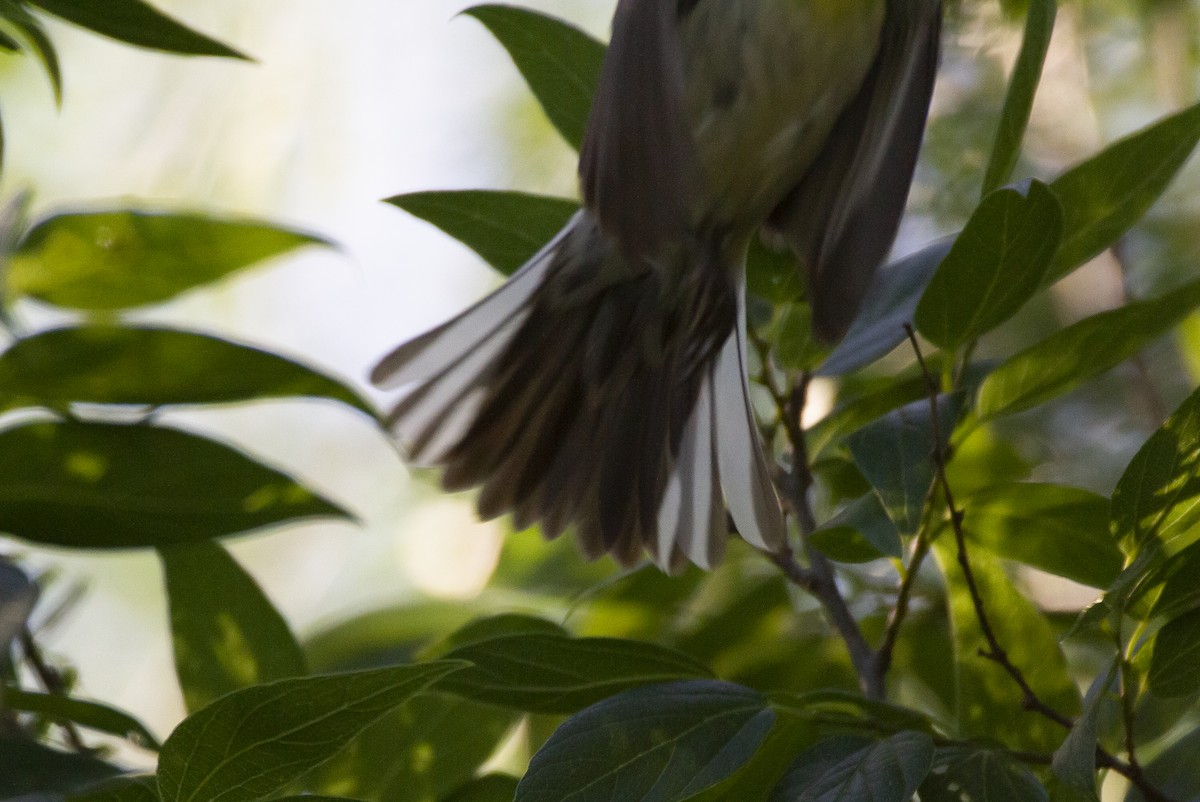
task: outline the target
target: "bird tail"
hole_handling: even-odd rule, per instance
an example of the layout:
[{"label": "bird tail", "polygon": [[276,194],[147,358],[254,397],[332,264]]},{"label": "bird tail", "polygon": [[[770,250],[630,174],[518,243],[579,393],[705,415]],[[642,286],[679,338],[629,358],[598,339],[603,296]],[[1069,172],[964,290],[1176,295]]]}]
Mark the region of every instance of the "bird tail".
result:
[{"label": "bird tail", "polygon": [[727,532],[726,505],[741,536],[757,548],[774,551],[784,543],[785,526],[751,405],[746,370],[744,278],[722,264],[717,247],[683,249],[673,264],[631,268],[586,212],[579,213],[562,232],[496,291],[452,320],[400,346],[377,365],[371,379],[382,387],[411,387],[389,416],[390,424],[415,465],[443,468],[442,483],[450,491],[481,485],[478,506],[484,518],[512,512],[518,527],[538,523],[550,538],[572,527],[585,553],[593,558],[607,552],[627,566],[647,552],[665,570],[679,569],[687,560],[708,568],[722,559]]}]

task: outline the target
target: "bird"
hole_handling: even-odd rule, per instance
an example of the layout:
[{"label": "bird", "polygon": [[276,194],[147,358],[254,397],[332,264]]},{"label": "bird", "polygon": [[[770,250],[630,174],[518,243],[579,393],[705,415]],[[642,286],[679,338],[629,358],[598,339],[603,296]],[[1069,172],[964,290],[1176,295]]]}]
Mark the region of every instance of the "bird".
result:
[{"label": "bird", "polygon": [[880,263],[893,244],[911,184],[928,114],[940,54],[941,0],[618,0],[579,156],[581,208],[559,233],[499,288],[454,318],[394,349],[375,366],[370,378],[382,388],[408,388],[386,419],[414,466],[438,468],[447,492],[478,488],[477,507],[483,519],[510,513],[518,529],[537,524],[549,539],[571,531],[588,559],[608,554],[625,567],[650,559],[667,572],[720,564],[732,529],[751,546],[771,554],[787,547],[787,524],[753,410],[747,369],[745,264],[749,243],[761,233],[793,251],[806,274],[814,335],[828,344],[843,338]]}]

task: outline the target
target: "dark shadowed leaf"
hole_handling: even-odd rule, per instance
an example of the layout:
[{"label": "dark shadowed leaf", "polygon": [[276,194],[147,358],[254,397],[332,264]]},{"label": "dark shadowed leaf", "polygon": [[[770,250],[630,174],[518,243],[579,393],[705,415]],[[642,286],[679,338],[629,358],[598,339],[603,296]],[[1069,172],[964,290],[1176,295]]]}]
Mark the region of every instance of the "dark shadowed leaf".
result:
[{"label": "dark shadowed leaf", "polygon": [[1127,554],[1136,555],[1144,550],[1159,551],[1169,556],[1180,552],[1200,538],[1200,504],[1196,503],[1200,495],[1200,390],[1192,394],[1149,439],[1133,458],[1114,490],[1112,504],[1112,533]]},{"label": "dark shadowed leaf", "polygon": [[55,329],[22,339],[0,355],[0,397],[4,406],[42,405],[60,407],[72,402],[159,406],[163,405],[220,403],[283,397],[320,397],[338,400],[373,416],[370,404],[345,384],[301,364],[269,352],[206,335],[168,329],[95,325]]},{"label": "dark shadowed leaf", "polygon": [[776,304],[780,304],[798,301],[804,297],[804,285],[802,279],[803,267],[791,250],[778,250],[767,245],[760,236],[754,236],[751,240],[747,256],[746,278],[748,292]]},{"label": "dark shadowed leaf", "polygon": [[[1196,761],[1196,755],[1200,753],[1200,728],[1186,734],[1144,766],[1145,775],[1150,783],[1168,798],[1188,802],[1195,802],[1200,784],[1200,761]],[[1146,802],[1146,797],[1134,787],[1129,789],[1124,802]]]},{"label": "dark shadowed leaf", "polygon": [[930,282],[916,309],[915,322],[920,332],[932,342],[946,349],[955,348],[979,337],[1009,319],[1037,292],[1059,244],[1062,233],[1062,211],[1052,192],[1042,183],[1033,180],[1024,192],[1012,188],[998,190],[988,195],[977,208]]},{"label": "dark shadowed leaf", "polygon": [[413,193],[392,197],[385,201],[435,226],[474,250],[487,263],[505,275],[513,273],[556,235],[579,209],[579,204],[571,200],[515,192],[467,190],[463,191],[434,191]]},{"label": "dark shadowed leaf", "polygon": [[69,796],[65,802],[159,802],[156,778],[152,775],[138,775],[116,777],[85,788],[78,793]]},{"label": "dark shadowed leaf", "polygon": [[1149,672],[1150,689],[1157,695],[1166,698],[1176,698],[1190,695],[1200,690],[1200,610],[1194,610],[1167,623],[1157,634]]},{"label": "dark shadowed leaf", "polygon": [[917,306],[929,282],[953,246],[953,237],[937,242],[890,265],[879,271],[864,300],[862,309],[847,334],[816,372],[820,376],[836,376],[852,372],[873,362],[891,351],[906,339],[905,324],[913,324]]},{"label": "dark shadowed leaf", "polygon": [[1200,282],[1192,282],[1159,298],[1134,303],[1089,317],[1057,332],[1001,364],[983,382],[977,404],[977,414],[982,419],[1029,409],[1063,394],[1098,376],[1136,354],[1171,329],[1200,304]]},{"label": "dark shadowed leaf", "polygon": [[0,432],[0,530],[35,543],[93,549],[131,548],[170,545],[214,538],[296,520],[317,517],[350,519],[349,513],[309,491],[284,474],[253,461],[232,448],[192,434],[154,426],[69,422],[32,424]]},{"label": "dark shadowed leaf", "polygon": [[810,722],[789,715],[787,711],[777,711],[777,721],[766,738],[750,760],[730,777],[696,796],[690,798],[688,802],[742,802],[767,798],[789,768],[796,754],[813,743],[816,737],[817,727]]},{"label": "dark shadowed leaf", "polygon": [[220,546],[209,541],[160,549],[169,608],[175,667],[187,710],[193,713],[225,694],[250,686],[306,674],[304,657],[285,620],[249,574]]},{"label": "dark shadowed leaf", "polygon": [[1156,576],[1162,580],[1162,588],[1152,608],[1152,615],[1166,619],[1173,619],[1200,607],[1200,545],[1193,545],[1163,563]]},{"label": "dark shadowed leaf", "polygon": [[1072,169],[1051,183],[1051,188],[1062,205],[1064,226],[1062,244],[1045,279],[1049,283],[1065,275],[1111,246],[1138,221],[1162,194],[1189,158],[1200,138],[1200,104],[1166,118],[1113,144],[1097,155]]},{"label": "dark shadowed leaf", "polygon": [[1111,669],[1094,680],[1085,698],[1082,713],[1061,745],[1055,752],[1051,768],[1058,781],[1080,799],[1089,802],[1099,802],[1097,791],[1096,752],[1098,746],[1099,716],[1108,690],[1116,676],[1115,663]]},{"label": "dark shadowed leaf", "polygon": [[951,746],[939,748],[935,754],[932,770],[920,787],[920,799],[924,802],[1022,802],[1049,802],[1048,792],[1028,769],[1014,761],[1001,751],[972,746]]},{"label": "dark shadowed leaf", "polygon": [[896,525],[883,507],[878,495],[870,493],[853,502],[824,524],[809,538],[810,542],[827,556],[839,562],[858,563],[889,556],[900,557],[902,553],[902,545]]},{"label": "dark shadowed leaf", "polygon": [[92,757],[58,751],[23,738],[0,736],[0,798],[17,797],[26,794],[60,792],[71,792],[120,773],[117,767]]},{"label": "dark shadowed leaf", "polygon": [[0,691],[0,698],[6,708],[19,712],[38,714],[57,722],[71,722],[83,727],[126,739],[146,748],[157,749],[159,745],[153,734],[140,722],[131,715],[101,703],[54,694],[29,691],[5,685]]},{"label": "dark shadowed leaf", "polygon": [[142,0],[106,0],[101,6],[90,0],[30,0],[31,4],[63,19],[101,34],[126,43],[148,48],[189,55],[219,56],[246,59],[244,55],[224,44],[194,30],[157,10]]},{"label": "dark shadowed leaf", "polygon": [[984,180],[983,192],[985,196],[1009,181],[1017,163],[1054,28],[1057,11],[1057,0],[1030,0],[1022,47],[1012,74],[993,149]]},{"label": "dark shadowed leaf", "polygon": [[38,598],[38,591],[36,586],[22,569],[0,556],[0,665],[7,661],[11,646],[26,625]]},{"label": "dark shadowed leaf", "polygon": [[[926,499],[934,478],[933,456],[935,445],[934,429],[930,402],[922,400],[893,411],[850,436],[848,442],[856,464],[871,484],[888,514],[902,535],[914,534],[920,526]],[[942,441],[938,447],[943,447],[956,421],[960,404],[957,396],[941,396],[938,401],[938,433]]]},{"label": "dark shadowed leaf", "polygon": [[62,307],[94,311],[114,310],[165,301],[182,292],[215,281],[248,266],[307,245],[330,243],[313,235],[260,222],[184,213],[151,213],[130,210],[56,215],[37,224],[24,238],[12,258],[7,279],[10,294],[28,295]]},{"label": "dark shadowed leaf", "polygon": [[964,500],[965,527],[970,539],[999,555],[1096,588],[1107,588],[1123,567],[1123,556],[1109,532],[1110,503],[1107,498],[1079,488],[1037,483],[1011,483],[988,487]]},{"label": "dark shadowed leaf", "polygon": [[[979,654],[988,645],[981,630],[971,594],[957,560],[957,551],[952,533],[946,531],[934,542],[934,552],[947,582],[958,675],[958,705],[955,737],[979,737],[1002,743],[1012,748],[1052,752],[1062,742],[1063,728],[1036,713],[1023,710],[1021,691],[1002,668]],[[998,560],[979,548],[970,551],[970,560],[982,601],[996,635],[1014,665],[1021,669],[1033,689],[1044,702],[1067,716],[1075,715],[1080,709],[1080,693],[1069,673],[1057,634],[1045,616],[1014,585]]]},{"label": "dark shadowed leaf", "polygon": [[[303,782],[304,786],[371,800],[436,800],[474,777],[483,763],[494,753],[519,719],[518,713],[428,690],[364,730],[346,749],[316,770],[314,781]],[[505,802],[513,798],[511,789]]]},{"label": "dark shadowed leaf", "polygon": [[463,12],[481,21],[507,50],[552,123],[569,144],[578,149],[582,142],[606,47],[580,30],[556,18],[525,9],[501,5],[479,5]]},{"label": "dark shadowed leaf", "polygon": [[489,774],[466,783],[447,796],[443,797],[441,802],[512,802],[518,785],[518,778],[501,774]]},{"label": "dark shadowed leaf", "polygon": [[464,667],[457,661],[443,661],[352,673],[291,679],[235,691],[184,720],[165,742],[158,763],[158,789],[163,802],[251,802],[278,793],[281,788],[334,755],[360,731],[446,674]]},{"label": "dark shadowed leaf", "polygon": [[693,681],[635,689],[613,696],[578,713],[561,726],[531,760],[528,771],[518,786],[515,802],[616,802],[620,800],[654,799],[663,802],[683,801],[729,777],[752,757],[771,728],[775,717],[762,696],[749,688],[713,681]]},{"label": "dark shadowed leaf", "polygon": [[909,802],[932,765],[934,745],[930,737],[924,733],[902,732],[880,741],[863,743],[860,739],[848,736],[823,742],[797,758],[793,768],[777,787],[771,797],[771,802],[840,802],[844,800],[870,800],[874,802]]},{"label": "dark shadowed leaf", "polygon": [[652,643],[606,638],[573,639],[554,634],[524,634],[491,638],[451,650],[444,656],[471,662],[472,667],[442,680],[438,688],[475,700],[531,712],[569,713],[629,688],[674,680],[712,677],[712,671],[685,654]]}]

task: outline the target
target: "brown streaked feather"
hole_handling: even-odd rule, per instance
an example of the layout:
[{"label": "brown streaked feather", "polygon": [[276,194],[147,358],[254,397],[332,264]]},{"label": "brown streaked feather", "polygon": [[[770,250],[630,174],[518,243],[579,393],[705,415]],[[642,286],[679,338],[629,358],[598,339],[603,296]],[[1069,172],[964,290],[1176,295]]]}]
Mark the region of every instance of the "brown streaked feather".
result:
[{"label": "brown streaked feather", "polygon": [[861,92],[840,118],[822,152],[802,182],[773,213],[768,227],[782,234],[807,266],[815,333],[828,343],[840,339],[850,326],[879,264],[886,258],[899,227],[923,135],[939,54],[941,15],[941,0],[889,0],[879,55]]}]

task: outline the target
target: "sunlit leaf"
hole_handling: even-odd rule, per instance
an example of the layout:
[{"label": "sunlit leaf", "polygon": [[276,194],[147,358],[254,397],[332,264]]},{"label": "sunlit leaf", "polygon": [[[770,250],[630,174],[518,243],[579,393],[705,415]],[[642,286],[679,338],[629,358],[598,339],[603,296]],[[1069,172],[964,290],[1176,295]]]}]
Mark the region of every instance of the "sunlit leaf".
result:
[{"label": "sunlit leaf", "polygon": [[214,538],[306,518],[350,518],[348,513],[279,472],[255,462],[232,448],[182,431],[144,425],[130,426],[98,423],[62,422],[32,424],[0,432],[0,531],[37,543],[92,549],[132,548],[170,545]]},{"label": "sunlit leaf", "polygon": [[50,80],[56,101],[61,104],[62,98],[62,79],[61,70],[56,51],[40,22],[26,10],[24,6],[13,0],[0,0],[0,17],[12,24],[28,41],[44,68]]},{"label": "sunlit leaf", "polygon": [[1112,245],[1141,218],[1162,194],[1186,162],[1200,140],[1200,104],[1161,120],[1113,144],[1097,155],[1070,170],[1052,183],[1051,187],[1063,210],[1063,241],[1043,283],[1051,283],[1093,258]]},{"label": "sunlit leaf", "polygon": [[1200,390],[1191,395],[1147,441],[1131,461],[1113,492],[1111,532],[1128,555],[1135,555],[1144,550],[1161,551],[1168,556],[1178,553],[1200,539],[1200,479]]},{"label": "sunlit leaf", "polygon": [[1054,194],[1043,184],[1034,180],[1024,192],[1011,188],[998,190],[988,195],[978,207],[932,278],[916,309],[915,322],[921,333],[935,344],[950,350],[977,338],[1009,319],[1036,293],[1059,245],[1062,232],[1062,213]]},{"label": "sunlit leaf", "polygon": [[1119,574],[1123,565],[1123,556],[1109,532],[1110,503],[1107,498],[1078,488],[1040,483],[1010,483],[988,487],[964,500],[965,526],[970,539],[999,555],[1096,588],[1106,588]]},{"label": "sunlit leaf", "polygon": [[1064,394],[1130,358],[1171,329],[1200,304],[1200,282],[1192,282],[1159,298],[1134,303],[1089,317],[1051,335],[1039,343],[1011,357],[989,374],[980,389],[976,412],[983,419],[1025,410]]},{"label": "sunlit leaf", "polygon": [[844,375],[872,363],[892,350],[906,339],[905,324],[913,324],[917,306],[929,282],[955,243],[952,238],[936,242],[880,270],[864,299],[862,309],[844,338],[816,371],[818,375],[831,376]]},{"label": "sunlit leaf", "polygon": [[626,689],[674,680],[712,677],[711,670],[684,654],[651,643],[607,638],[588,638],[574,639],[552,634],[526,634],[490,638],[447,651],[446,657],[470,662],[473,666],[441,681],[438,688],[475,700],[526,711],[570,713]]},{"label": "sunlit leaf", "polygon": [[427,221],[474,250],[487,263],[505,275],[509,275],[526,262],[561,230],[579,209],[579,203],[570,200],[513,192],[469,190],[465,191],[436,191],[412,193],[388,198],[388,202],[421,219]]},{"label": "sunlit leaf", "polygon": [[535,756],[518,787],[515,802],[611,802],[618,799],[654,799],[663,802],[683,801],[727,778],[751,758],[771,729],[775,717],[760,694],[745,687],[712,681],[694,681],[634,689],[601,701],[576,715],[563,724]]},{"label": "sunlit leaf", "polygon": [[1014,68],[983,185],[983,192],[985,196],[1010,180],[1017,163],[1054,28],[1057,11],[1057,0],[1030,0],[1022,47]]},{"label": "sunlit leaf", "polygon": [[932,770],[920,787],[921,802],[992,802],[1049,802],[1048,792],[1028,769],[1016,763],[1002,751],[975,746],[952,746],[939,748],[935,754]]},{"label": "sunlit leaf", "polygon": [[372,406],[350,387],[311,368],[269,352],[211,336],[169,329],[93,325],[54,329],[19,340],[0,355],[0,402],[9,407],[38,404],[59,408],[73,402],[160,406],[164,405],[220,403],[283,397],[320,397],[338,400],[373,416]]},{"label": "sunlit leaf", "polygon": [[200,542],[160,549],[169,606],[175,668],[188,712],[195,712],[223,695],[241,688],[306,674],[304,657],[285,620],[248,573],[216,543]]},{"label": "sunlit leaf", "polygon": [[935,745],[925,733],[903,732],[877,742],[862,742],[859,738],[845,737],[823,742],[797,757],[793,771],[786,775],[771,797],[772,802],[840,802],[844,800],[870,800],[874,802],[908,802],[931,768]]},{"label": "sunlit leaf", "polygon": [[24,237],[12,259],[7,277],[8,291],[13,295],[28,295],[62,307],[93,311],[107,311],[165,301],[182,292],[215,281],[248,266],[307,245],[330,243],[316,236],[266,223],[195,214],[114,211],[57,215],[40,222]]},{"label": "sunlit leaf", "polygon": [[[957,737],[978,737],[1006,744],[1010,748],[1051,752],[1060,745],[1064,731],[1059,725],[1022,706],[1023,697],[1020,688],[1000,666],[979,654],[989,646],[980,627],[971,593],[957,559],[955,538],[947,531],[934,542],[934,552],[947,582],[958,675]],[[1080,709],[1080,694],[1070,674],[1056,634],[1049,621],[1013,584],[996,558],[977,548],[970,552],[970,560],[982,603],[999,643],[1042,701],[1067,716],[1074,716]]]},{"label": "sunlit leaf", "polygon": [[28,0],[31,4],[67,21],[122,42],[148,48],[189,55],[219,56],[246,59],[244,55],[226,45],[188,27],[157,10],[142,0],[105,0],[101,6],[90,0]]},{"label": "sunlit leaf", "polygon": [[464,667],[459,661],[442,661],[361,672],[284,680],[240,690],[226,696],[184,720],[164,743],[158,765],[158,789],[163,802],[251,802],[278,793],[281,788],[335,754],[363,729],[443,676]]},{"label": "sunlit leaf", "polygon": [[57,722],[71,722],[83,727],[129,740],[141,746],[153,749],[158,749],[158,741],[145,725],[132,716],[102,703],[56,694],[28,691],[13,686],[4,686],[0,691],[0,699],[5,707],[14,711],[41,715]]},{"label": "sunlit leaf", "polygon": [[479,5],[463,12],[481,21],[507,50],[552,123],[568,143],[578,150],[582,142],[606,47],[580,30],[558,19],[527,9],[501,5]]}]

